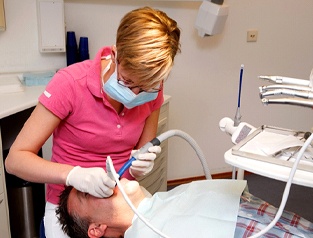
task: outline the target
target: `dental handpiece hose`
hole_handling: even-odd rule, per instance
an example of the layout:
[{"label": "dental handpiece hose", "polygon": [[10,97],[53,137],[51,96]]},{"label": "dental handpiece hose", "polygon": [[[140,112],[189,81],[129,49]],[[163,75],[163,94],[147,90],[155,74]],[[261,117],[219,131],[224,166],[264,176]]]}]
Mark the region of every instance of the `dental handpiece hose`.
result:
[{"label": "dental handpiece hose", "polygon": [[[206,179],[212,179],[210,171],[205,157],[204,154],[199,146],[193,138],[188,134],[182,131],[178,130],[170,130],[165,132],[164,132],[146,144],[137,151],[122,167],[118,172],[119,178],[123,175],[126,170],[130,167],[133,161],[137,159],[139,154],[148,152],[148,149],[152,146],[157,146],[161,144],[161,142],[165,141],[165,140],[174,136],[177,136],[187,141],[192,148],[193,148],[197,155],[202,165],[203,169]],[[109,173],[108,174],[110,175],[110,171],[108,171]]]},{"label": "dental handpiece hose", "polygon": [[148,152],[148,149],[153,146],[159,146],[161,143],[159,139],[158,138],[154,138],[149,142],[147,143],[133,154],[131,158],[126,162],[118,172],[119,177],[121,177],[127,169],[131,166],[132,162],[136,160],[137,159],[139,154],[145,153]]}]

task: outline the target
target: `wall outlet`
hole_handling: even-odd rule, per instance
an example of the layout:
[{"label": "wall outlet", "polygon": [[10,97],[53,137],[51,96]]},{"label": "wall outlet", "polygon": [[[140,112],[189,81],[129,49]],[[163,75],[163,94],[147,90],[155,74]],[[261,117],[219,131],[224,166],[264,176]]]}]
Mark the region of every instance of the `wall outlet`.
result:
[{"label": "wall outlet", "polygon": [[248,30],[247,33],[247,42],[256,42],[258,37],[258,31],[256,30]]}]

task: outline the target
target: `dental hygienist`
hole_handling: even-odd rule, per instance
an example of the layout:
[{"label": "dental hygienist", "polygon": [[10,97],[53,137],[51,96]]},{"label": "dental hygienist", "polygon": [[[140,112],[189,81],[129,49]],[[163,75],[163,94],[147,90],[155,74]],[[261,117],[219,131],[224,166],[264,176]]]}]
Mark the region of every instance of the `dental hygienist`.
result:
[{"label": "dental hygienist", "polygon": [[[139,148],[156,136],[159,110],[163,102],[163,83],[167,78],[173,65],[175,55],[180,51],[180,31],[176,22],[161,11],[146,7],[131,11],[124,16],[119,25],[116,38],[116,46],[101,48],[93,60],[87,60],[59,70],[39,98],[39,102],[13,144],[5,163],[8,172],[28,181],[40,183],[47,183],[46,197],[47,201],[44,220],[46,237],[62,238],[67,236],[62,232],[55,213],[55,209],[58,203],[59,195],[66,185],[71,185],[80,191],[85,192],[97,197],[107,197],[112,195],[115,182],[108,177],[105,171],[106,157],[111,156],[117,171],[129,159],[132,151]],[[160,152],[160,146],[150,148],[148,153],[141,154],[124,175],[128,179],[138,178],[150,172],[153,167],[156,153]],[[53,133],[53,144],[51,161],[45,160],[37,155],[38,151]]]}]

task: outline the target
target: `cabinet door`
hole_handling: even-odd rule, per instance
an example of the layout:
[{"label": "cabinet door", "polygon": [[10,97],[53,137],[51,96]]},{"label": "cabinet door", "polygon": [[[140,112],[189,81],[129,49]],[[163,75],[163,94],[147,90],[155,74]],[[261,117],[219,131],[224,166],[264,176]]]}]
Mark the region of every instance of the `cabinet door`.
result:
[{"label": "cabinet door", "polygon": [[0,233],[2,238],[10,238],[9,231],[9,227],[7,213],[5,199],[4,193],[3,193],[1,194],[0,195],[0,215]]}]

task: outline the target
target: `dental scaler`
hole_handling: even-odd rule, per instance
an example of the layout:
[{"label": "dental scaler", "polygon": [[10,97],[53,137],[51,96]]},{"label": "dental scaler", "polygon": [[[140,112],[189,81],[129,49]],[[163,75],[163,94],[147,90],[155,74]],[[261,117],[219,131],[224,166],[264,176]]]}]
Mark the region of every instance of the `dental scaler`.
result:
[{"label": "dental scaler", "polygon": [[261,79],[266,80],[273,83],[280,84],[291,84],[303,86],[312,86],[309,80],[300,79],[287,77],[281,76],[260,76],[257,78]]}]

